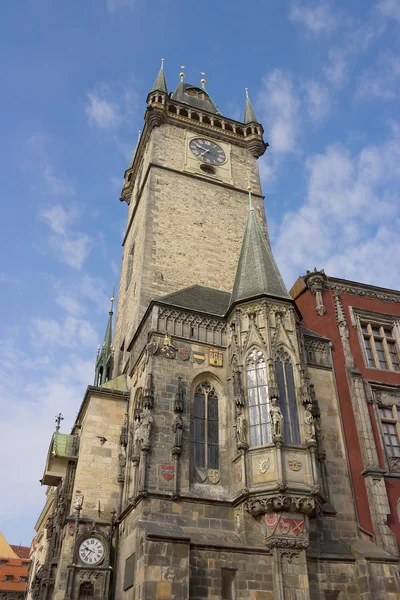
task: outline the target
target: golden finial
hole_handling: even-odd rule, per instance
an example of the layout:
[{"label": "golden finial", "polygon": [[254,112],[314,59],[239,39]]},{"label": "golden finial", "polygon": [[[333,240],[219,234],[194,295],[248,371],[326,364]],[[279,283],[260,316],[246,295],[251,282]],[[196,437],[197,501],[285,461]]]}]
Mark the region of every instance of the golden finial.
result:
[{"label": "golden finial", "polygon": [[200,82],[203,88],[205,88],[206,81],[205,77],[206,73],[205,72],[201,72],[201,74],[203,77]]},{"label": "golden finial", "polygon": [[116,284],[114,284],[113,293],[113,294],[110,300],[111,304],[110,311],[111,314],[113,311],[113,306],[115,299],[115,292]]},{"label": "golden finial", "polygon": [[181,82],[183,82],[185,74],[184,72],[185,66],[181,65],[181,69],[182,69],[181,73],[179,74]]}]

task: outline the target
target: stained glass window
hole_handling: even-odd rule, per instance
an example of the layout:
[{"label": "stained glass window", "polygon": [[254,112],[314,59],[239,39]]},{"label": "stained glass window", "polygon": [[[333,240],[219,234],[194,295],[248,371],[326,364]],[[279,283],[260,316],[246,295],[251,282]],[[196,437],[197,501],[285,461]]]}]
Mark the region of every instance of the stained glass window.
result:
[{"label": "stained glass window", "polygon": [[288,443],[300,444],[300,437],[297,406],[293,370],[293,366],[287,353],[281,348],[276,355],[275,364],[275,370],[279,393],[279,405],[284,418],[284,441]]}]

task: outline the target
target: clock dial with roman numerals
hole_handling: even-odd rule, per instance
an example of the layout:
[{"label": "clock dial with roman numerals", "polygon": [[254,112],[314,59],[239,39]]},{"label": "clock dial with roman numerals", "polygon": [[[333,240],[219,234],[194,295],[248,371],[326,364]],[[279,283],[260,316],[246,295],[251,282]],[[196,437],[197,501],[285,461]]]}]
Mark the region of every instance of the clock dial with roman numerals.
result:
[{"label": "clock dial with roman numerals", "polygon": [[216,165],[221,165],[226,162],[226,155],[223,149],[219,145],[212,141],[205,139],[199,138],[195,138],[190,141],[189,146],[191,151],[198,159],[207,164]]},{"label": "clock dial with roman numerals", "polygon": [[103,542],[99,538],[94,537],[87,538],[80,544],[78,554],[79,552],[79,557],[82,562],[87,565],[96,565],[100,563],[103,559],[105,554]]}]

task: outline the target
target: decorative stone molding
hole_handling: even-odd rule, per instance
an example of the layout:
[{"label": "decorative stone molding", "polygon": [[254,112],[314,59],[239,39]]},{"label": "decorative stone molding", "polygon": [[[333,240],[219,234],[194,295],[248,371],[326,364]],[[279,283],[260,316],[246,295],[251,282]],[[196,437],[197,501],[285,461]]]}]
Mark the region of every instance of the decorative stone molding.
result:
[{"label": "decorative stone molding", "polygon": [[381,300],[387,302],[400,303],[400,293],[382,292],[376,290],[368,289],[355,285],[350,285],[333,281],[328,279],[325,284],[327,288],[337,293],[351,294],[370,299],[376,299]]},{"label": "decorative stone molding", "polygon": [[176,337],[186,338],[192,341],[200,341],[221,346],[226,346],[226,340],[227,326],[224,320],[205,316],[178,310],[167,307],[160,307],[158,315],[157,330],[165,332],[171,332]]},{"label": "decorative stone molding", "polygon": [[157,127],[162,125],[167,122],[167,116],[164,110],[161,110],[157,108],[152,106],[148,106],[145,115],[145,119],[148,124],[152,127]]},{"label": "decorative stone molding", "polygon": [[400,457],[389,457],[388,460],[389,467],[390,471],[396,473],[400,473]]},{"label": "decorative stone molding", "polygon": [[355,363],[354,358],[352,354],[349,339],[349,329],[346,317],[342,303],[340,297],[338,293],[334,293],[335,308],[337,324],[339,331],[342,343],[345,359],[346,366],[352,369],[355,368]]},{"label": "decorative stone molding", "polygon": [[296,549],[300,550],[308,548],[309,543],[309,539],[299,539],[272,537],[265,540],[265,545],[269,548],[283,548]]},{"label": "decorative stone molding", "polygon": [[323,316],[326,312],[326,308],[323,302],[322,294],[325,284],[327,278],[323,269],[322,268],[319,272],[315,267],[313,272],[309,271],[308,270],[304,280],[307,286],[316,299],[316,311],[319,316]]},{"label": "decorative stone molding", "polygon": [[249,498],[245,503],[245,511],[255,516],[271,512],[280,512],[284,511],[291,512],[296,512],[307,515],[314,513],[316,506],[315,498],[311,496],[302,496],[293,494],[283,495],[271,495],[265,496],[267,495]]},{"label": "decorative stone molding", "polygon": [[304,341],[308,364],[330,367],[332,366],[330,354],[329,349],[329,342],[306,336],[304,336]]}]

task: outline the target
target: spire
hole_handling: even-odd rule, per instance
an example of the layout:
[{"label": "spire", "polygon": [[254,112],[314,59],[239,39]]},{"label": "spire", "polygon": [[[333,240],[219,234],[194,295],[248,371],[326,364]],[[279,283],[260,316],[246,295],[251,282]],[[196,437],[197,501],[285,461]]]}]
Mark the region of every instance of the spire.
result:
[{"label": "spire", "polygon": [[[114,294],[111,300],[111,305],[109,313],[109,317],[102,347],[99,347],[96,363],[94,385],[100,386],[112,378],[114,356],[112,342],[112,322],[113,312]],[[114,292],[115,294],[115,284],[114,286]]]},{"label": "spire", "polygon": [[129,164],[128,169],[132,168],[136,154],[139,144],[141,136],[142,131],[138,131],[138,137],[136,145],[133,151],[133,153]]},{"label": "spire", "polygon": [[249,192],[249,212],[241,249],[235,280],[230,302],[230,306],[238,302],[265,295],[291,300],[276,264],[270,247],[252,204],[251,188],[248,188]]},{"label": "spire", "polygon": [[243,122],[246,124],[252,122],[259,123],[258,119],[255,112],[249,97],[248,90],[248,88],[245,88],[246,96],[246,100],[244,116]]},{"label": "spire", "polygon": [[159,91],[163,92],[167,94],[168,93],[167,88],[166,80],[164,72],[164,59],[161,59],[161,66],[158,74],[153,86],[151,90],[151,92],[155,91]]}]

